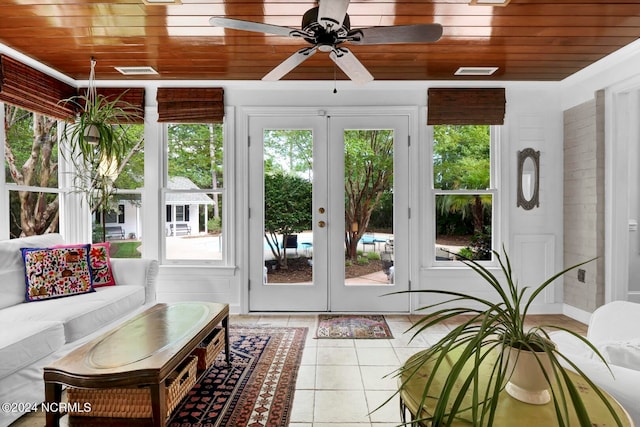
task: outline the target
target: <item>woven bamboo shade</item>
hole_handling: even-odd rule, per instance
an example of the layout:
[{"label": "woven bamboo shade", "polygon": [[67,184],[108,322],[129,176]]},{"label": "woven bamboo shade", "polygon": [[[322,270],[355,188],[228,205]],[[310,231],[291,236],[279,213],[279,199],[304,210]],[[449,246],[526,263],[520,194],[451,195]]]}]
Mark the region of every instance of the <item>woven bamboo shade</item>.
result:
[{"label": "woven bamboo shade", "polygon": [[158,113],[159,117],[158,122],[182,123],[222,123],[224,115],[224,92],[222,88],[159,88],[157,93]]},{"label": "woven bamboo shade", "polygon": [[506,103],[505,88],[429,88],[428,93],[428,100],[427,125],[503,125]]},{"label": "woven bamboo shade", "polygon": [[[118,105],[128,114],[126,122],[122,123],[144,123],[145,92],[145,88],[96,88],[96,94],[105,96],[109,100],[113,100],[120,96],[119,100],[123,101],[123,105]],[[86,93],[86,88],[82,88],[77,91],[82,94]]]},{"label": "woven bamboo shade", "polygon": [[71,104],[62,103],[59,101],[76,95],[76,89],[71,86],[5,55],[0,55],[0,101],[23,108],[27,110],[60,119],[68,119],[73,118],[75,113]]}]

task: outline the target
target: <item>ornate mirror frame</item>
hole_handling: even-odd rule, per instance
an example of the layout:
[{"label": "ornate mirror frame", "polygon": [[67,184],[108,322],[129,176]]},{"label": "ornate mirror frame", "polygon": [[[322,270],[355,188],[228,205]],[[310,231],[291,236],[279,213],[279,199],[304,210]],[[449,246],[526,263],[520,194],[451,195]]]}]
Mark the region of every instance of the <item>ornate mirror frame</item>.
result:
[{"label": "ornate mirror frame", "polygon": [[[517,207],[521,207],[526,210],[530,210],[535,207],[539,207],[539,173],[540,169],[539,164],[540,152],[531,148],[527,148],[521,151],[518,151],[517,156],[518,160],[517,175]],[[533,171],[534,175],[533,179],[528,185],[532,185],[530,197],[527,198],[524,193],[523,185],[525,170],[524,165],[526,160],[530,159],[533,163]]]}]

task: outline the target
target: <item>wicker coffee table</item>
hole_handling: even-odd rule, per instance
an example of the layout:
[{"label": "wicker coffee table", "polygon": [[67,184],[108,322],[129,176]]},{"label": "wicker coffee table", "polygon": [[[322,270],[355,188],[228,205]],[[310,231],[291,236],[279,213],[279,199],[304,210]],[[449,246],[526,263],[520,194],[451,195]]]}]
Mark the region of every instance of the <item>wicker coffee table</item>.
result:
[{"label": "wicker coffee table", "polygon": [[[156,426],[165,426],[168,417],[166,388],[178,369],[190,359],[195,349],[208,337],[217,332],[216,327],[222,326],[224,333],[224,347],[226,354],[226,362],[229,363],[228,319],[229,309],[227,304],[200,302],[183,302],[170,304],[157,304],[103,335],[76,349],[64,357],[44,368],[45,396],[47,407],[55,409],[46,412],[46,426],[58,426],[65,405],[60,405],[63,385],[74,389],[95,392],[114,390],[136,391],[140,390],[150,396],[149,418],[146,423]],[[79,402],[79,409],[88,411],[85,416],[76,418],[99,421],[91,418],[91,402]]]}]

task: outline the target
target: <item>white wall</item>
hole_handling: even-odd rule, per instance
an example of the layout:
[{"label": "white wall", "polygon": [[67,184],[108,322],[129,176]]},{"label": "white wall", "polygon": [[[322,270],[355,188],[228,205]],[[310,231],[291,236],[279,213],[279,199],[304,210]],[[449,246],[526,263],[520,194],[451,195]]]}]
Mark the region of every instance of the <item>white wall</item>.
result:
[{"label": "white wall", "polygon": [[[561,85],[563,110],[567,109],[593,99],[596,90],[605,90],[605,302],[620,299],[627,299],[640,302],[640,234],[632,228],[640,217],[639,209],[640,187],[637,170],[640,159],[638,147],[640,107],[640,40],[615,52],[604,59],[564,80]],[[569,313],[585,322],[589,316],[588,312]]]},{"label": "white wall", "polygon": [[[502,241],[514,266],[514,275],[521,285],[535,286],[562,268],[562,121],[558,85],[553,83],[537,84],[512,83],[506,86],[507,102],[505,122],[500,135],[499,171],[501,178],[501,229]],[[494,299],[494,294],[478,275],[466,269],[431,267],[428,259],[422,256],[419,273],[419,286],[426,288],[442,288],[454,291],[473,292],[479,296]],[[517,152],[525,148],[532,148],[540,151],[540,206],[528,211],[516,206],[516,192]],[[537,301],[531,312],[544,313],[561,312],[562,285],[558,283],[549,288]],[[426,222],[431,220],[425,207],[425,212],[421,215],[424,219],[420,233],[424,235],[429,226]],[[423,295],[416,304],[420,306],[428,304],[434,298]],[[427,184],[428,175],[419,179],[423,186]],[[426,248],[420,248],[423,255]],[[423,153],[424,162],[428,160]]]},{"label": "white wall", "polygon": [[[235,243],[235,269],[193,268],[164,266],[161,270],[160,285],[160,300],[171,300],[196,298],[230,302],[234,311],[242,311],[246,306],[247,264],[247,175],[246,123],[243,119],[243,109],[253,107],[269,107],[280,108],[301,106],[318,108],[353,107],[356,112],[358,106],[402,106],[415,108],[419,113],[420,129],[411,168],[413,175],[409,180],[417,186],[412,191],[412,209],[416,209],[418,219],[412,225],[412,248],[411,279],[414,288],[436,286],[451,289],[467,290],[477,288],[479,296],[486,291],[486,285],[467,269],[431,268],[426,258],[427,220],[430,216],[423,187],[428,185],[428,170],[420,165],[429,163],[426,147],[426,105],[428,88],[438,86],[471,86],[467,84],[439,82],[413,82],[391,83],[377,82],[360,89],[347,82],[338,83],[338,94],[333,94],[333,82],[307,82],[302,89],[300,83],[282,82],[271,84],[252,83],[242,86],[221,83],[225,90],[225,105],[235,111],[236,127],[232,141],[235,158],[233,165],[236,198],[234,218],[237,222],[237,233],[229,238]],[[562,267],[562,193],[558,191],[562,176],[562,117],[557,83],[509,83],[505,84],[485,83],[487,87],[507,87],[507,114],[501,134],[499,161],[503,185],[502,240],[519,267],[516,273],[523,283],[538,283]],[[530,211],[516,208],[516,152],[528,147],[541,151],[540,207]],[[560,310],[561,289],[552,288],[540,300],[540,304],[534,308],[538,312],[556,312]],[[428,303],[416,298],[414,307]],[[472,85],[483,86],[481,82]]]}]

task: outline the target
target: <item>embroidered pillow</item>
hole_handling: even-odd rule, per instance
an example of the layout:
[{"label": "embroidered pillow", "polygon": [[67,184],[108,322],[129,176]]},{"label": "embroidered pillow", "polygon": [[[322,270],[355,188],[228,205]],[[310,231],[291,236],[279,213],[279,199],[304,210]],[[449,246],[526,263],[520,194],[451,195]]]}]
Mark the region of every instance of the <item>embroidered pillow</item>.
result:
[{"label": "embroidered pillow", "polygon": [[21,251],[25,267],[25,277],[26,287],[25,300],[28,302],[62,297],[90,292],[94,292],[89,264],[89,253],[90,245],[75,245],[66,247],[48,248],[22,248]]},{"label": "embroidered pillow", "polygon": [[103,243],[95,243],[91,245],[90,252],[90,265],[93,282],[93,287],[112,286],[116,284],[112,271],[109,254],[110,252],[110,242],[105,242]]},{"label": "embroidered pillow", "polygon": [[[110,252],[110,242],[105,242],[103,243],[95,243],[91,244],[89,253],[90,267],[92,278],[92,284],[94,288],[106,286],[112,286],[116,284],[112,271],[109,254]],[[86,245],[58,245],[53,248],[72,247],[82,247]]]}]

